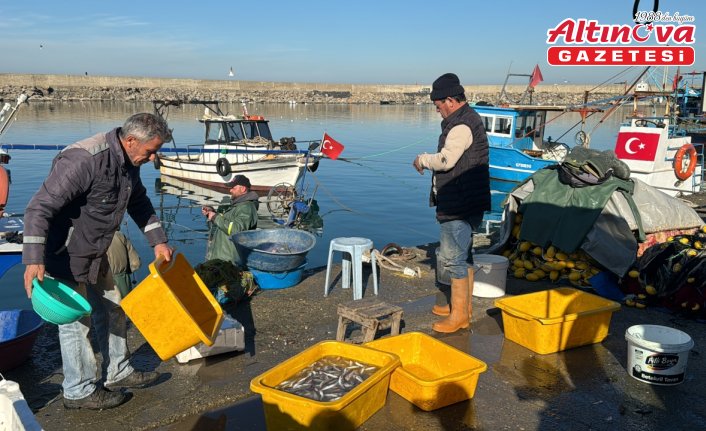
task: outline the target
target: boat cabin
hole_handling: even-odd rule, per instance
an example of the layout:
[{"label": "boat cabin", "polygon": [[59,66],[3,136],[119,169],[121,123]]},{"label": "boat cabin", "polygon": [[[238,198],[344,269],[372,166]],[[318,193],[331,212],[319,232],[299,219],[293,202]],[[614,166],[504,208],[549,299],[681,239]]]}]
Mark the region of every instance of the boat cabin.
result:
[{"label": "boat cabin", "polygon": [[473,108],[482,118],[490,145],[501,147],[513,148],[524,151],[541,151],[544,147],[543,143],[544,129],[546,122],[546,116],[548,109],[532,109],[521,107],[500,107],[484,105],[474,105]]},{"label": "boat cabin", "polygon": [[[268,121],[262,117],[250,118],[254,116],[244,119],[233,116],[222,116],[206,118],[199,120],[205,124],[205,143],[208,145],[233,143],[235,142],[256,145],[263,145],[274,142],[269,126]],[[257,142],[258,138],[266,140],[268,142]]]}]

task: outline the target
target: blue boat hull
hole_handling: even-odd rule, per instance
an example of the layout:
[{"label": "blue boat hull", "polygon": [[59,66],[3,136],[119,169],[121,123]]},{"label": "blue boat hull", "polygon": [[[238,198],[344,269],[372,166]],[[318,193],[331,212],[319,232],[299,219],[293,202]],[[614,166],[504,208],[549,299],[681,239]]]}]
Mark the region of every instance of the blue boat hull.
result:
[{"label": "blue boat hull", "polygon": [[540,169],[556,164],[557,162],[553,160],[546,160],[529,156],[521,151],[514,148],[506,148],[493,146],[491,145],[489,149],[489,163],[490,179],[515,182],[520,182],[525,180],[535,172]]}]

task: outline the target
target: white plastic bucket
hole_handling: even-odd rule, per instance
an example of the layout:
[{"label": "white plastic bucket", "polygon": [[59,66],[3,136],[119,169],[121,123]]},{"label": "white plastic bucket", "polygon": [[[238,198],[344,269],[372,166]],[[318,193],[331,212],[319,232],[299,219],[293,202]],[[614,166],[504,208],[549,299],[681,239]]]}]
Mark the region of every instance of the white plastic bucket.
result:
[{"label": "white plastic bucket", "polygon": [[656,325],[634,325],[627,329],[625,335],[628,346],[627,370],[630,375],[637,380],[651,384],[669,386],[682,383],[684,379],[689,352],[694,347],[694,342],[690,336],[682,331],[668,327]]},{"label": "white plastic bucket", "polygon": [[473,296],[487,298],[496,298],[505,295],[507,272],[509,262],[507,258],[503,256],[487,254],[473,254],[474,265],[476,268],[474,278]]}]

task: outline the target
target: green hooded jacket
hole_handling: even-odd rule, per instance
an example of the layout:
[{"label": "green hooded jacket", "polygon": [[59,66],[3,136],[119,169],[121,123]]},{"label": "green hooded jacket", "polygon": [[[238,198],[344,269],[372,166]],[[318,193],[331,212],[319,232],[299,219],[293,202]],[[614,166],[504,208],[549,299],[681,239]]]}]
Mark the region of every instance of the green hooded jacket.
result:
[{"label": "green hooded jacket", "polygon": [[223,206],[219,208],[219,212],[209,224],[210,227],[206,260],[219,259],[231,262],[237,260],[237,251],[230,237],[238,232],[256,229],[258,219],[257,210],[259,205],[258,196],[255,192],[251,191],[232,201],[232,205],[226,207],[225,211],[221,212]]}]

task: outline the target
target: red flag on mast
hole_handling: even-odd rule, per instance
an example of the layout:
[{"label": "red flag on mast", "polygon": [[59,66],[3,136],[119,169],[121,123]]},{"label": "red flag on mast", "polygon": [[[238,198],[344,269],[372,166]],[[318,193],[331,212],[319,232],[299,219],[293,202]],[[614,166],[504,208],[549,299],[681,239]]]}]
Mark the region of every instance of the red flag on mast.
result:
[{"label": "red flag on mast", "polygon": [[322,153],[331,159],[336,160],[344,149],[343,145],[331,137],[325,132],[322,139],[322,145],[321,149]]},{"label": "red flag on mast", "polygon": [[678,87],[678,85],[681,79],[680,72],[680,67],[677,67],[677,69],[676,73],[674,77],[673,84],[673,91],[676,91]]},{"label": "red flag on mast", "polygon": [[543,81],[543,77],[538,65],[539,64],[537,64],[534,69],[530,78],[530,80],[529,87],[533,88],[541,82]]}]

